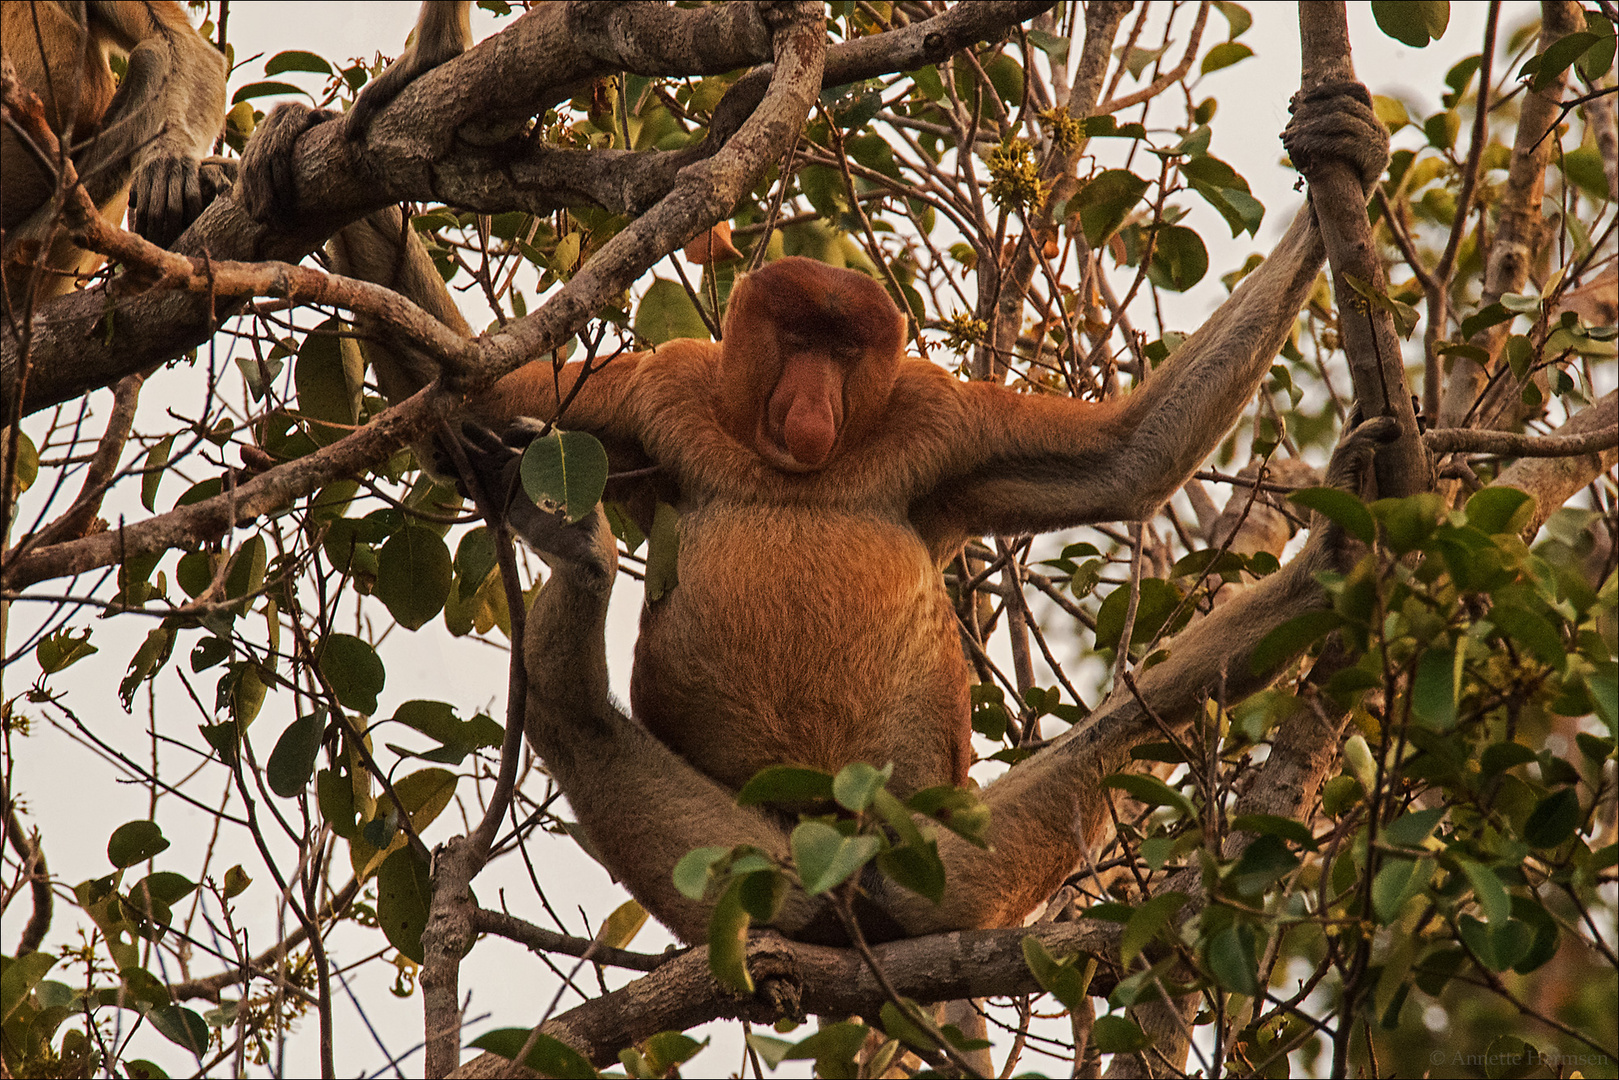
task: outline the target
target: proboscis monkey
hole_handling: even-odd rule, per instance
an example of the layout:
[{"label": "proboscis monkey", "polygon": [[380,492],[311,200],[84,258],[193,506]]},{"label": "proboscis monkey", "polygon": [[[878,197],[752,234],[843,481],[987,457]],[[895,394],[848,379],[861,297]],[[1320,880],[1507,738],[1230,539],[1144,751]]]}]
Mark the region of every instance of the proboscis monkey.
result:
[{"label": "proboscis monkey", "polygon": [[[960,381],[931,363],[903,357],[904,320],[875,280],[799,258],[784,259],[738,281],[719,343],[686,340],[615,360],[581,380],[581,365],[529,364],[470,405],[485,423],[551,419],[578,384],[561,426],[587,431],[656,465],[661,494],[680,511],[678,585],[643,609],[627,716],[608,696],[603,626],[617,555],[600,513],[567,528],[518,498],[511,520],[555,568],[527,622],[527,733],[606,864],[651,912],[687,941],[703,940],[710,905],[683,897],[670,881],[673,865],[696,846],[748,843],[786,857],[790,825],[777,813],[734,804],[735,790],[765,766],[801,763],[833,771],[854,761],[893,765],[896,794],[964,780],[970,759],[968,672],[942,570],[971,536],[1043,532],[1092,522],[1147,519],[1180,487],[1241,415],[1289,332],[1325,257],[1311,208],[1304,208],[1270,256],[1201,328],[1133,393],[1098,404]],[[1098,779],[1123,763],[1082,759],[1071,740],[1037,754],[988,787],[991,850],[941,834],[948,889],[938,906],[873,874],[863,877],[872,937],[1016,924],[1070,874],[1103,830]],[[1186,718],[1232,656],[1227,687],[1233,697],[1263,684],[1245,659],[1265,633],[1320,598],[1312,574],[1338,558],[1331,529],[1320,528],[1301,558],[1217,611],[1137,683],[1164,715]],[[331,246],[338,271],[400,289],[451,325],[465,327],[418,239],[395,209],[344,229]],[[1362,86],[1344,83],[1300,100],[1286,139],[1293,154],[1343,157],[1371,187],[1387,162],[1387,139]],[[362,322],[363,346],[386,394],[396,400],[433,377],[431,360]],[[792,895],[774,925],[800,940],[839,940],[843,930],[823,901]],[[1331,477],[1347,483],[1386,424],[1372,423],[1351,435]],[[501,450],[482,439],[474,454],[486,476],[505,468]]]}]

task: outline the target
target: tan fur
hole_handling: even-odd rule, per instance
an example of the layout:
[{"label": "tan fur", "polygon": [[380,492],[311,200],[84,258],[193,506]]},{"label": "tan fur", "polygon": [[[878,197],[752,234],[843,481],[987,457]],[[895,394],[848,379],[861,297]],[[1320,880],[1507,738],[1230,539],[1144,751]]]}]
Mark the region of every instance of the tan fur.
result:
[{"label": "tan fur", "polygon": [[[121,221],[134,184],[137,206],[135,228],[154,242],[170,244],[206,203],[197,168],[222,126],[226,111],[224,57],[191,27],[183,6],[170,0],[96,0],[83,4],[45,0],[9,0],[0,6],[0,47],[16,68],[21,82],[43,100],[48,119],[70,153],[76,170],[106,220]],[[6,179],[0,214],[8,246],[6,309],[19,309],[31,288],[38,301],[70,291],[80,275],[92,272],[102,259],[58,238],[39,261],[44,267],[37,279],[26,255],[50,235],[49,203],[56,187],[52,175],[10,129],[0,132],[0,167]],[[128,58],[128,76],[116,93],[108,56],[115,54]]]},{"label": "tan fur", "polygon": [[[693,847],[745,843],[785,855],[788,830],[779,816],[735,805],[731,794],[761,767],[794,762],[834,770],[853,761],[893,762],[899,792],[963,780],[970,759],[966,665],[941,569],[971,535],[1030,532],[1153,515],[1241,415],[1290,328],[1324,257],[1312,214],[1306,207],[1271,256],[1140,390],[1102,405],[966,382],[925,361],[902,358],[903,322],[879,285],[862,275],[796,258],[769,264],[734,289],[721,344],[685,340],[614,360],[586,377],[562,416],[556,412],[583,375],[580,365],[529,364],[470,406],[487,423],[534,417],[598,434],[610,447],[634,447],[680,513],[679,585],[644,609],[632,680],[632,720],[609,699],[603,630],[617,554],[601,513],[566,527],[527,505],[512,507],[513,523],[555,567],[529,618],[527,733],[609,868],[675,933],[691,942],[706,934],[707,907],[676,892],[669,872]],[[1099,778],[1126,765],[1120,733],[1148,727],[1142,710],[1128,697],[1097,710],[1099,728],[1077,729],[988,788],[991,851],[940,835],[949,884],[942,906],[873,880],[872,896],[898,933],[1016,924],[1079,864],[1104,827]],[[1158,714],[1181,726],[1197,715],[1201,696],[1223,681],[1232,700],[1263,684],[1247,657],[1270,627],[1322,601],[1313,574],[1331,563],[1325,529],[1301,558],[1210,616],[1139,682]],[[426,253],[396,218],[348,245],[347,273],[384,282]],[[804,463],[780,430],[801,392],[838,427],[825,460]],[[787,934],[812,940],[838,936],[823,905],[795,894],[775,922]],[[406,393],[432,376],[422,363],[392,357],[382,335],[363,346],[380,379]],[[436,276],[406,274],[439,295],[413,297],[434,308],[450,302]],[[1348,134],[1345,152],[1362,161],[1383,152]],[[799,384],[782,375],[802,361],[819,373]],[[1380,132],[1363,100],[1364,125]]]}]

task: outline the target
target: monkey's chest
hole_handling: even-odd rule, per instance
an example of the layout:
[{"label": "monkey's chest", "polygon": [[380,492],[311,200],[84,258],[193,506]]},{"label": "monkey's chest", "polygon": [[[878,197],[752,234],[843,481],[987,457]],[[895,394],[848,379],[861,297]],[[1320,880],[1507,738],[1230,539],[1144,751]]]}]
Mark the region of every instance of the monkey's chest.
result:
[{"label": "monkey's chest", "polygon": [[967,759],[968,717],[967,674],[952,610],[941,579],[918,537],[907,527],[862,516],[785,508],[724,512],[706,508],[683,517],[677,587],[644,610],[632,681],[632,707],[647,728],[708,775],[735,789],[769,764],[804,764],[833,771],[856,760],[895,765],[895,786],[903,791],[962,779]]}]

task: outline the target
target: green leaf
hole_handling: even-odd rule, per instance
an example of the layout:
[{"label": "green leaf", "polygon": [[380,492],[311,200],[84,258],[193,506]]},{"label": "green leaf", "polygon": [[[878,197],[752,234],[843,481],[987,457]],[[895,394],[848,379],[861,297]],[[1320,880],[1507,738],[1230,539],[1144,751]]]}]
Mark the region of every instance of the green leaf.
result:
[{"label": "green leaf", "polygon": [[155,501],[172,449],[175,436],[171,434],[155,443],[147,453],[143,467],[141,500],[144,507],[149,511],[155,510]]},{"label": "green leaf", "polygon": [[394,533],[379,551],[375,594],[385,605],[398,623],[410,630],[416,630],[435,617],[444,607],[453,579],[452,560],[446,544],[435,531],[429,528],[411,525]]},{"label": "green leaf", "polygon": [[1532,1075],[1541,1070],[1543,1062],[1548,1059],[1535,1046],[1514,1035],[1501,1035],[1490,1041],[1484,1055],[1485,1076],[1491,1080],[1514,1080]]},{"label": "green leaf", "polygon": [[[1550,46],[1536,58],[1540,62],[1533,67],[1532,91],[1539,92],[1554,83],[1560,75],[1602,40],[1597,35],[1586,31],[1579,31],[1564,36]],[[1526,63],[1520,75],[1530,71],[1530,65]]]},{"label": "green leaf", "polygon": [[1409,812],[1392,822],[1382,832],[1381,839],[1386,843],[1402,847],[1421,849],[1446,813],[1444,806],[1433,809]]},{"label": "green leaf", "polygon": [[1106,777],[1101,781],[1102,787],[1120,789],[1125,791],[1138,801],[1150,806],[1171,806],[1177,809],[1189,820],[1197,820],[1197,811],[1184,794],[1153,775],[1133,774],[1114,774]]},{"label": "green leaf", "polygon": [[1229,0],[1215,0],[1214,6],[1226,19],[1229,25],[1229,40],[1235,40],[1248,30],[1252,24],[1252,17],[1249,11],[1241,5]]},{"label": "green leaf", "polygon": [[284,798],[295,797],[304,791],[313,775],[322,740],[327,714],[324,707],[317,707],[313,713],[297,718],[284,730],[269,758],[266,767],[266,775],[271,791]]},{"label": "green leaf", "polygon": [[1310,612],[1294,617],[1266,634],[1255,648],[1250,661],[1251,670],[1257,674],[1268,674],[1293,657],[1307,649],[1316,641],[1344,625],[1344,619],[1336,611],[1325,610]]},{"label": "green leaf", "polygon": [[314,99],[307,91],[293,84],[277,81],[260,81],[241,86],[232,96],[231,105],[261,97],[283,95],[301,95],[312,100]]},{"label": "green leaf", "polygon": [[373,648],[360,638],[345,634],[329,634],[324,640],[319,656],[320,672],[332,686],[341,705],[369,716],[377,710],[377,696],[384,688],[386,677],[385,668]]},{"label": "green leaf", "polygon": [[424,960],[421,936],[428,916],[432,890],[430,869],[408,844],[390,854],[377,870],[377,919],[389,942],[403,955],[419,964]]},{"label": "green leaf", "polygon": [[1117,231],[1131,211],[1140,201],[1149,186],[1148,182],[1125,170],[1114,169],[1104,171],[1091,179],[1070,204],[1070,208],[1078,208],[1082,230],[1091,248],[1098,248]]},{"label": "green leaf", "polygon": [[736,795],[737,805],[755,805],[771,803],[789,806],[825,802],[834,798],[834,778],[825,771],[806,767],[781,765],[768,767],[755,774]]},{"label": "green leaf", "polygon": [[75,637],[66,626],[42,638],[35,649],[35,656],[43,674],[54,674],[70,666],[77,661],[97,652],[97,648],[89,643],[91,632],[87,627],[81,637]]},{"label": "green leaf", "polygon": [[1514,896],[1512,900],[1512,917],[1530,929],[1533,937],[1527,952],[1511,966],[1520,974],[1528,974],[1545,964],[1556,954],[1559,942],[1560,930],[1555,920],[1543,905],[1530,897]]},{"label": "green leaf", "polygon": [[1411,692],[1412,718],[1433,730],[1446,731],[1453,727],[1456,721],[1456,655],[1451,649],[1431,649],[1423,653],[1419,661]]},{"label": "green leaf", "polygon": [[1266,890],[1294,870],[1300,864],[1298,859],[1278,836],[1266,835],[1260,837],[1247,847],[1226,875],[1226,883],[1240,895],[1252,899],[1259,899]]},{"label": "green leaf", "polygon": [[1187,901],[1187,895],[1170,890],[1143,903],[1134,910],[1121,936],[1120,947],[1121,962],[1128,968],[1157,933],[1167,925],[1169,921]]},{"label": "green leaf", "polygon": [[1449,0],[1372,0],[1371,7],[1376,24],[1386,35],[1414,48],[1422,48],[1441,37],[1449,24]]},{"label": "green leaf", "polygon": [[0,1021],[10,1020],[13,1014],[58,960],[51,953],[35,952],[15,959],[7,958],[0,968]]},{"label": "green leaf", "polygon": [[1317,845],[1309,827],[1303,823],[1290,818],[1267,814],[1247,814],[1237,816],[1230,821],[1230,828],[1266,835],[1273,835],[1292,842],[1309,850],[1316,850]]},{"label": "green leaf", "polygon": [[338,336],[343,330],[336,318],[326,320],[307,334],[301,346],[294,369],[294,381],[298,394],[298,412],[308,420],[328,422],[309,424],[309,435],[319,445],[324,446],[346,435],[358,421],[363,385],[364,363],[355,340]]},{"label": "green leaf", "polygon": [[692,850],[679,860],[672,873],[674,884],[683,895],[693,900],[701,900],[707,892],[711,877],[712,866],[731,855],[731,849],[720,846],[708,846]]},{"label": "green leaf", "polygon": [[1445,504],[1435,493],[1424,492],[1406,498],[1377,500],[1369,507],[1374,517],[1382,526],[1383,536],[1388,547],[1397,554],[1404,554],[1419,549],[1434,532],[1446,510]]},{"label": "green leaf", "polygon": [[919,842],[903,844],[879,853],[873,861],[883,874],[898,884],[925,897],[936,904],[943,901],[946,885],[946,873],[938,851],[937,841],[921,839]]},{"label": "green leaf", "polygon": [[1153,1042],[1136,1023],[1122,1015],[1104,1015],[1095,1019],[1092,1031],[1092,1037],[1098,1050],[1104,1054],[1133,1053],[1149,1047]]},{"label": "green leaf", "polygon": [[711,335],[707,325],[693,303],[684,286],[677,282],[655,277],[643,295],[634,319],[634,331],[636,336],[654,345],[661,345],[672,340],[690,338],[710,341]]},{"label": "green leaf", "polygon": [[1081,952],[1060,962],[1051,955],[1039,939],[1031,935],[1021,939],[1022,951],[1028,968],[1043,989],[1054,996],[1070,1011],[1079,1008],[1088,994],[1089,979],[1087,969],[1094,971],[1087,962],[1090,958]]},{"label": "green leaf", "polygon": [[235,864],[224,874],[223,885],[223,891],[225,899],[231,899],[245,891],[253,880],[245,871],[240,864]]},{"label": "green leaf", "polygon": [[1183,293],[1202,280],[1208,269],[1208,252],[1200,236],[1192,229],[1177,225],[1167,225],[1159,228],[1156,233],[1152,259],[1148,272],[1149,279],[1160,288]]},{"label": "green leaf", "polygon": [[[535,1044],[523,1062],[525,1066],[542,1075],[560,1080],[592,1080],[599,1075],[586,1059],[576,1051],[553,1037],[541,1034],[535,1037]],[[505,1028],[489,1031],[474,1040],[468,1045],[515,1061],[531,1034],[531,1028]]]},{"label": "green leaf", "polygon": [[1467,524],[1488,535],[1516,534],[1533,513],[1535,499],[1527,493],[1513,487],[1491,485],[1480,490],[1468,499],[1465,509]]},{"label": "green leaf", "polygon": [[264,69],[267,77],[290,71],[312,72],[323,75],[330,75],[334,72],[328,61],[313,53],[295,50],[281,51],[267,61]]},{"label": "green leaf", "polygon": [[1491,609],[1488,619],[1498,630],[1502,638],[1527,647],[1537,658],[1560,671],[1567,668],[1568,654],[1562,637],[1542,615],[1528,609],[1501,602]]},{"label": "green leaf", "polygon": [[1341,526],[1354,537],[1364,543],[1371,544],[1375,538],[1375,524],[1372,514],[1362,501],[1352,494],[1329,487],[1314,487],[1297,490],[1288,496],[1289,501],[1305,508],[1321,513],[1329,519]]},{"label": "green leaf", "polygon": [[1456,919],[1460,939],[1477,957],[1481,964],[1492,971],[1504,971],[1527,956],[1533,942],[1533,933],[1524,923],[1510,919],[1497,926],[1488,925],[1470,915],[1462,914]]},{"label": "green leaf", "polygon": [[147,1014],[147,1019],[157,1031],[172,1042],[191,1051],[200,1061],[210,1044],[211,1031],[203,1017],[194,1011],[178,1005],[170,1005],[165,1007],[150,1010]]},{"label": "green leaf", "polygon": [[1253,50],[1246,45],[1233,41],[1229,41],[1215,45],[1209,50],[1200,64],[1200,73],[1206,75],[1214,71],[1231,66],[1254,55]]},{"label": "green leaf", "polygon": [[150,820],[135,820],[120,826],[113,832],[108,842],[107,853],[108,859],[115,867],[126,868],[151,859],[169,847],[171,842],[165,838],[157,824]]},{"label": "green leaf", "polygon": [[1499,742],[1486,747],[1480,758],[1481,770],[1480,779],[1486,781],[1509,768],[1536,760],[1536,753],[1524,745],[1514,742]]},{"label": "green leaf", "polygon": [[1252,929],[1242,924],[1233,924],[1213,935],[1207,943],[1206,958],[1211,974],[1225,989],[1250,996],[1258,993],[1257,960]]},{"label": "green leaf", "polygon": [[907,1000],[908,1009],[902,1010],[889,1000],[881,1005],[880,1020],[884,1033],[907,1046],[925,1051],[937,1050],[938,1041],[914,1019],[909,1010],[917,1007]]},{"label": "green leaf", "polygon": [[833,796],[840,805],[854,813],[864,812],[871,803],[877,792],[885,787],[893,772],[892,762],[880,770],[865,762],[855,762],[841,769],[833,779]]},{"label": "green leaf", "polygon": [[741,900],[741,880],[732,882],[721,896],[711,916],[708,941],[710,970],[717,982],[737,993],[751,995],[755,989],[746,961],[746,940],[751,918]]},{"label": "green leaf", "polygon": [[453,565],[460,582],[459,591],[462,599],[470,599],[497,565],[497,558],[491,533],[486,526],[478,526],[464,534],[457,547]]},{"label": "green leaf", "polygon": [[1550,794],[1538,802],[1526,821],[1523,831],[1523,838],[1536,848],[1555,848],[1573,836],[1583,817],[1581,806],[1576,790],[1572,787],[1566,787]]},{"label": "green leaf", "polygon": [[[854,1056],[858,1054],[871,1030],[860,1024],[848,1021],[841,1021],[824,1026],[795,1045],[782,1043],[780,1049],[760,1046],[761,1036],[749,1036],[750,1044],[756,1046],[768,1064],[773,1056],[777,1065],[783,1060],[815,1060],[817,1074],[823,1076],[854,1076]],[[769,1040],[780,1044],[781,1040]]]},{"label": "green leaf", "polygon": [[524,490],[537,506],[561,510],[570,524],[580,521],[595,507],[603,492],[609,468],[607,454],[600,441],[587,432],[554,431],[543,438],[534,440],[524,452],[520,472]]},{"label": "green leaf", "polygon": [[647,556],[645,587],[645,595],[647,603],[655,603],[678,585],[679,513],[672,505],[659,501],[656,507]]},{"label": "green leaf", "polygon": [[859,871],[880,849],[878,838],[870,836],[847,837],[831,826],[819,821],[807,821],[796,827],[791,835],[791,848],[801,883],[806,893],[816,895],[837,886]]},{"label": "green leaf", "polygon": [[1503,923],[1510,915],[1510,899],[1499,877],[1491,868],[1470,860],[1458,858],[1457,862],[1472,886],[1476,897],[1488,923],[1493,927]]},{"label": "green leaf", "polygon": [[1387,860],[1373,881],[1372,896],[1374,913],[1380,925],[1387,925],[1395,920],[1406,901],[1426,889],[1435,871],[1435,863],[1431,858],[1410,859],[1395,857]]},{"label": "green leaf", "polygon": [[[1172,583],[1156,578],[1143,578],[1140,583],[1140,592],[1130,645],[1141,644],[1152,639],[1170,616],[1179,608],[1183,593]],[[1113,590],[1104,601],[1097,615],[1095,636],[1098,648],[1117,649],[1124,627],[1124,620],[1128,610],[1129,588],[1121,587]],[[1189,605],[1170,630],[1177,629],[1192,612]]]}]

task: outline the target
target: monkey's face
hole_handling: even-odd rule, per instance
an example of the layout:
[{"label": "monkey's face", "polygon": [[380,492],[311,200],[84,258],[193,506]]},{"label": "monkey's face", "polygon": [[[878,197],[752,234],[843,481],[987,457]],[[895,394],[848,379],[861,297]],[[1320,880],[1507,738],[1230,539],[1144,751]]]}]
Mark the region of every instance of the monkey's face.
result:
[{"label": "monkey's face", "polygon": [[785,472],[814,472],[854,449],[874,427],[887,406],[903,341],[903,320],[880,286],[868,276],[795,257],[778,261],[745,278],[734,291],[726,322],[720,372],[719,397],[727,428],[771,466]]}]

